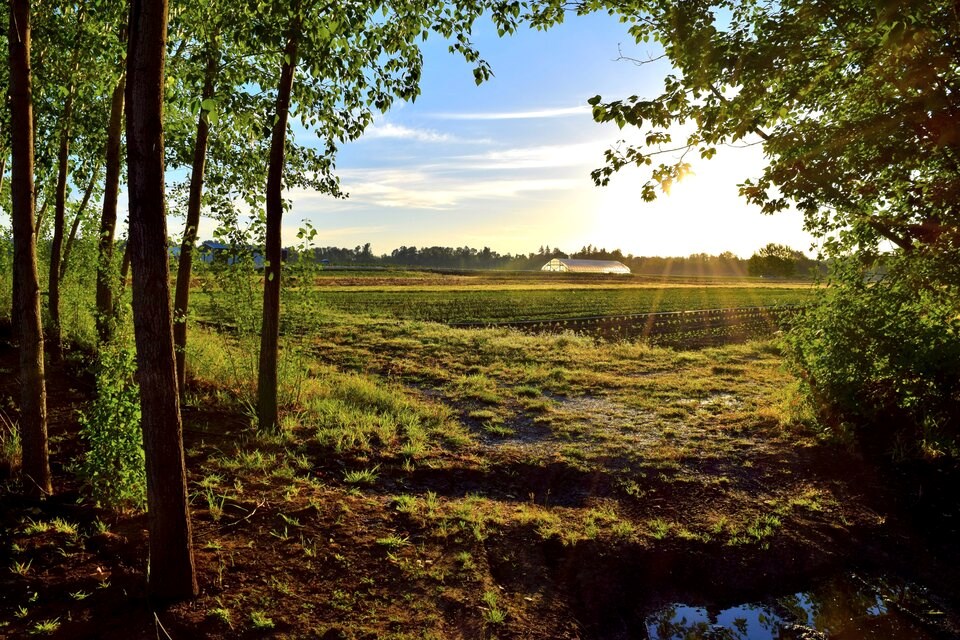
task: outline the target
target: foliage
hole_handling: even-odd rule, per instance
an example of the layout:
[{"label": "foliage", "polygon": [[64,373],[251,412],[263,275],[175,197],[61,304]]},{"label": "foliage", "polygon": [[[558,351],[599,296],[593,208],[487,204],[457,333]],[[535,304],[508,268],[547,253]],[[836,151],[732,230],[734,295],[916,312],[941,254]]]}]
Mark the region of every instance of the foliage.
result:
[{"label": "foliage", "polygon": [[88,412],[80,415],[80,436],[86,442],[87,450],[77,470],[96,504],[116,509],[143,509],[146,499],[146,485],[140,416],[139,388],[135,380],[136,367],[134,349],[121,335],[111,342],[100,346],[96,368],[97,395]]},{"label": "foliage", "polygon": [[[956,330],[957,274],[949,265],[960,247],[960,131],[955,114],[960,110],[960,52],[956,40],[960,19],[952,2],[829,2],[825,0],[722,0],[678,3],[665,0],[638,0],[624,4],[586,2],[578,6],[581,13],[603,7],[621,14],[637,42],[656,42],[673,66],[659,95],[606,102],[599,95],[589,100],[595,120],[639,127],[645,132],[645,145],[610,149],[606,165],[592,173],[597,184],[607,184],[615,172],[629,165],[653,168],[641,194],[648,201],[690,171],[689,152],[709,160],[723,144],[762,144],[767,164],[760,174],[740,184],[741,194],[767,214],[794,208],[803,213],[806,229],[819,238],[826,258],[840,262],[821,306],[811,311],[794,340],[795,360],[818,413],[833,422],[850,423],[858,433],[883,421],[884,431],[895,430],[902,441],[923,444],[929,430],[956,432],[950,412],[956,392],[941,372],[960,369],[960,353],[949,343]],[[534,25],[548,26],[562,19],[563,4],[547,0],[533,12]],[[861,266],[875,261],[882,252],[888,272],[881,282],[865,283]]]},{"label": "foliage", "polygon": [[0,477],[5,477],[20,469],[22,454],[19,429],[16,424],[11,421],[5,412],[0,408]]},{"label": "foliage", "polygon": [[797,275],[803,275],[816,267],[816,263],[808,258],[801,252],[784,245],[770,243],[751,256],[747,263],[748,273],[753,276],[791,277]]},{"label": "foliage", "polygon": [[834,264],[833,287],[820,291],[818,304],[812,306],[789,337],[791,362],[800,376],[812,406],[824,426],[839,435],[853,438],[865,447],[902,454],[956,452],[960,433],[960,380],[957,376],[957,364],[960,360],[960,287],[956,284],[941,286],[941,281],[960,282],[956,261],[949,256],[914,258],[894,254],[866,268],[853,257]]}]

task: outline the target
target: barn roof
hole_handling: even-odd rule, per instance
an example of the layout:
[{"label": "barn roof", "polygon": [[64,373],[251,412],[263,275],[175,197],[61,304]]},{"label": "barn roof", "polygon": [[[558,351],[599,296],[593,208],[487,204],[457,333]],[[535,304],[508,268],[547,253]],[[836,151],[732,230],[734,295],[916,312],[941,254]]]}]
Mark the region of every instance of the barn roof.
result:
[{"label": "barn roof", "polygon": [[630,268],[618,261],[602,260],[572,259],[566,259],[558,258],[552,260],[543,266],[541,270],[554,271],[562,270],[564,271],[606,273],[630,273]]}]

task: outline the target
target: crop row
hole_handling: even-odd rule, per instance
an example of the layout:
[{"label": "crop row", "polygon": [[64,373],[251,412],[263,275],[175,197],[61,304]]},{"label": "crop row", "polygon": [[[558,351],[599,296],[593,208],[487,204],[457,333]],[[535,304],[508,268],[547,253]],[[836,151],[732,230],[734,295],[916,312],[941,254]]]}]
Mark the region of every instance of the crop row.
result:
[{"label": "crop row", "polygon": [[810,290],[793,288],[721,287],[676,287],[672,288],[633,288],[549,290],[493,290],[325,291],[317,293],[319,303],[331,309],[379,317],[387,317],[451,323],[468,322],[505,322],[529,320],[547,320],[596,316],[612,316],[683,310],[799,305],[809,301]]}]

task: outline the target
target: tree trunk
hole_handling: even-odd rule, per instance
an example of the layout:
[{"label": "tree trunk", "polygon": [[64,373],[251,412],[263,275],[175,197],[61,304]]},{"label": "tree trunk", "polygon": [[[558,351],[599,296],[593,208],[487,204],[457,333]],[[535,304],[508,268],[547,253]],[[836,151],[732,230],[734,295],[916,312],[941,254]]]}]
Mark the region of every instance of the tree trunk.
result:
[{"label": "tree trunk", "polygon": [[130,249],[133,274],[133,314],[140,390],[143,439],[146,463],[149,539],[149,566],[148,591],[154,599],[165,601],[195,597],[198,590],[195,573],[173,344],[165,209],[163,125],[164,74],[168,8],[166,0],[131,0],[128,35],[126,117],[127,133]]},{"label": "tree trunk", "polygon": [[272,133],[266,193],[266,225],[263,308],[258,381],[258,416],[259,428],[263,430],[275,430],[278,426],[277,375],[282,248],[281,227],[283,208],[282,198],[286,132],[292,86],[297,62],[298,32],[300,24],[296,24],[285,48],[277,99],[276,113]]},{"label": "tree trunk", "polygon": [[89,181],[80,204],[77,209],[69,234],[66,240],[60,267],[60,279],[63,280],[66,274],[69,262],[69,258],[72,250],[79,227],[97,181],[100,167],[98,163],[95,167]]},{"label": "tree trunk", "polygon": [[96,320],[98,336],[102,344],[111,338],[115,315],[113,297],[113,276],[112,263],[121,167],[121,139],[123,131],[123,118],[125,83],[125,74],[122,74],[113,92],[106,150],[106,165],[105,188],[99,234],[96,291]]},{"label": "tree trunk", "polygon": [[[44,216],[49,204],[49,197],[45,195],[43,200],[40,204],[36,214],[36,220],[34,228],[34,232],[35,236],[39,235]],[[33,207],[37,209],[35,202]]]},{"label": "tree trunk", "polygon": [[9,96],[11,112],[12,172],[11,182],[12,222],[14,241],[14,260],[18,285],[16,318],[19,323],[20,349],[20,382],[21,390],[20,427],[22,451],[22,473],[26,494],[40,498],[53,492],[48,456],[43,342],[34,222],[33,175],[34,153],[30,51],[30,0],[10,0],[10,27],[8,37],[10,73],[9,82]]},{"label": "tree trunk", "polygon": [[69,145],[74,96],[72,86],[64,104],[58,155],[58,171],[55,197],[54,220],[54,229],[51,250],[48,278],[48,312],[50,316],[50,331],[51,353],[56,360],[62,359],[62,346],[60,308],[60,269],[65,227],[66,193],[69,168]]},{"label": "tree trunk", "polygon": [[[196,241],[201,208],[206,155],[209,131],[209,120],[202,108],[198,119],[186,220],[178,266],[174,310],[174,341],[179,393],[183,394],[186,376],[185,371],[187,332],[187,318],[189,303],[190,283],[192,272],[192,256]],[[218,67],[218,56],[214,45],[210,44],[206,50],[207,62],[203,88],[201,94],[201,102],[214,96],[214,83]]]}]

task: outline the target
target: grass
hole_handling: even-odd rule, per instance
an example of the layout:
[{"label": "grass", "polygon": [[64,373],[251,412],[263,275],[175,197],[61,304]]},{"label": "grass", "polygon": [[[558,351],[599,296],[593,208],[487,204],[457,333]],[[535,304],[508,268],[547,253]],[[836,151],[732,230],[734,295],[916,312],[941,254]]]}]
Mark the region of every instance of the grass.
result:
[{"label": "grass", "polygon": [[[808,479],[780,478],[796,490],[779,494],[775,505],[766,505],[739,481],[782,438],[800,436],[779,431],[777,403],[789,380],[778,353],[762,342],[683,353],[639,343],[600,343],[584,335],[528,335],[507,329],[458,329],[428,321],[456,308],[464,320],[472,314],[582,313],[607,300],[603,311],[686,305],[701,306],[724,300],[742,304],[804,294],[802,289],[738,287],[702,294],[695,286],[662,293],[638,287],[533,288],[522,282],[510,289],[372,291],[317,288],[321,305],[285,297],[285,314],[310,332],[284,335],[280,371],[282,433],[258,435],[250,419],[255,341],[242,331],[230,335],[192,326],[188,356],[190,416],[210,410],[209,424],[191,424],[190,474],[197,508],[196,545],[216,595],[204,594],[193,607],[238,633],[290,628],[318,636],[334,622],[372,637],[444,637],[450,611],[467,618],[465,626],[522,638],[557,612],[540,608],[550,598],[530,586],[558,572],[537,573],[536,558],[557,555],[573,559],[584,550],[612,560],[634,549],[727,540],[730,553],[754,552],[799,516],[826,519],[836,501],[826,487]],[[77,536],[76,526],[39,518],[19,525],[17,542],[27,551],[10,570],[30,581],[49,571],[46,548],[64,544],[50,534]],[[90,606],[91,584],[69,586],[73,607]],[[243,574],[252,559],[277,563],[276,576]],[[199,295],[199,312],[212,303]]]}]

